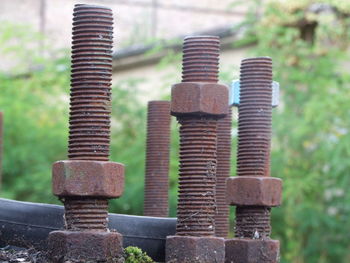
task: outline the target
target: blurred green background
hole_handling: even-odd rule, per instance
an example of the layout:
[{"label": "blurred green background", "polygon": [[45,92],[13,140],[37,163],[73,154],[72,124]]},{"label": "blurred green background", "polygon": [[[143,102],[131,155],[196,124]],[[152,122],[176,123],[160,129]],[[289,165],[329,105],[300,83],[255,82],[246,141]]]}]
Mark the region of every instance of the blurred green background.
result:
[{"label": "blurred green background", "polygon": [[[346,1],[317,1],[305,0],[298,1],[269,1],[265,3],[263,16],[258,18],[253,12],[249,12],[241,26],[248,28],[242,41],[231,44],[236,46],[250,44],[250,56],[271,56],[274,64],[274,79],[280,82],[281,88],[280,106],[273,111],[272,176],[282,178],[284,182],[283,206],[273,209],[273,238],[281,240],[281,262],[303,263],[350,262],[350,105],[349,35],[350,25],[350,3]],[[67,150],[70,66],[69,51],[52,49],[48,58],[33,50],[30,42],[44,37],[22,25],[2,23],[0,27],[0,42],[1,56],[12,57],[20,62],[9,72],[0,72],[0,110],[4,112],[4,144],[2,197],[36,202],[59,203],[51,194],[51,166],[54,161],[66,159]],[[113,108],[111,160],[126,164],[126,190],[121,199],[111,201],[111,212],[142,215],[143,205],[143,186],[146,120],[146,103],[133,94],[138,92],[140,79],[131,78],[127,81],[117,81],[113,87]],[[174,119],[172,129],[170,201],[171,215],[175,217],[176,211],[178,152],[178,127]],[[171,53],[161,61],[159,67],[170,67],[181,62],[181,54]],[[221,81],[228,83],[238,76],[239,64],[235,67],[221,72]],[[235,163],[237,114],[234,109],[232,156],[232,175],[235,175]],[[326,12],[312,11],[314,4],[327,6]],[[165,95],[171,90],[165,85]],[[249,4],[259,5],[259,1],[253,1]],[[168,94],[162,99],[170,99]],[[32,65],[41,65],[33,69]]]}]

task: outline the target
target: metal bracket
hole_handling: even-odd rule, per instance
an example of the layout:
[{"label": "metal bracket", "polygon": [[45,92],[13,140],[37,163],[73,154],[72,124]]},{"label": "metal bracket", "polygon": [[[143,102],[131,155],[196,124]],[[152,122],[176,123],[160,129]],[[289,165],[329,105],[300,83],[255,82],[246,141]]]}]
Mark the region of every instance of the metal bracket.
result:
[{"label": "metal bracket", "polygon": [[[238,107],[240,102],[240,81],[238,80],[234,80],[231,85],[230,87],[229,98],[229,104],[231,107],[234,106]],[[279,92],[280,86],[278,82],[274,81],[272,83],[272,100],[271,104],[273,108],[278,106],[279,102]]]}]

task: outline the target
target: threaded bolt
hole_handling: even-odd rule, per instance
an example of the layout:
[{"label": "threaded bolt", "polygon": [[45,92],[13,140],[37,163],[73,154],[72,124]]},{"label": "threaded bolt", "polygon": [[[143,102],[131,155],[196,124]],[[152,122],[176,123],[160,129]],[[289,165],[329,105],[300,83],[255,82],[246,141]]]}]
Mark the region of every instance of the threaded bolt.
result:
[{"label": "threaded bolt", "polygon": [[146,158],[145,194],[144,207],[144,216],[167,217],[169,212],[168,201],[168,196],[169,180],[168,176],[169,172],[170,133],[170,123],[171,119],[170,110],[170,101],[149,101],[148,106],[147,133]]},{"label": "threaded bolt", "polygon": [[[72,60],[70,113],[69,124],[69,139],[68,156],[70,160],[109,161],[110,136],[111,93],[112,63],[113,25],[113,17],[111,9],[103,7],[81,4],[75,5],[73,17]],[[96,230],[107,231],[107,217],[108,201],[107,199],[75,197],[64,198],[65,214],[65,221],[67,230]]]},{"label": "threaded bolt", "polygon": [[226,202],[226,179],[230,176],[231,160],[231,138],[232,116],[232,111],[230,107],[227,116],[219,120],[218,119],[217,151],[217,170],[216,174],[217,178],[216,183],[216,194],[217,212],[215,218],[215,232],[216,236],[220,237],[227,238],[228,233],[229,229],[229,206]]},{"label": "threaded bolt", "polygon": [[219,62],[219,56],[220,42],[218,37],[214,36],[192,36],[184,38],[183,53],[182,82],[211,82],[216,83],[218,82]]},{"label": "threaded bolt", "polygon": [[[238,141],[237,176],[270,176],[270,148],[271,134],[272,112],[272,62],[270,58],[266,57],[257,57],[243,60],[241,65],[240,74],[240,98],[238,128]],[[253,207],[237,206],[236,211],[236,226],[235,231],[236,237],[253,238],[260,238],[269,237],[271,232],[270,219],[270,207]]]},{"label": "threaded bolt", "polygon": [[[215,226],[214,222],[216,209],[215,196],[216,170],[217,117],[208,115],[200,116],[195,114],[192,116],[178,116],[178,121],[180,125],[180,156],[179,187],[176,234],[180,236],[214,236],[215,230]],[[182,82],[203,82],[216,83],[218,76],[219,50],[219,38],[213,36],[185,37],[183,49],[183,67]]]}]

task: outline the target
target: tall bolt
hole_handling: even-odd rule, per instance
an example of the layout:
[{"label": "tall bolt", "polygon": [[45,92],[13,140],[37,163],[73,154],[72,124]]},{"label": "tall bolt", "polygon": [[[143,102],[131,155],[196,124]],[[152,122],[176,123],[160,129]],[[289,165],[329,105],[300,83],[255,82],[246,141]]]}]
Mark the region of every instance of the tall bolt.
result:
[{"label": "tall bolt", "polygon": [[[50,234],[49,244],[53,250],[51,255],[54,262],[61,262],[62,258],[66,260],[104,260],[112,263],[112,258],[121,253],[121,237],[119,233],[108,231],[108,198],[120,197],[123,186],[123,168],[121,164],[109,162],[110,133],[111,95],[112,65],[113,26],[113,14],[109,8],[91,5],[80,4],[75,6],[73,16],[72,56],[69,140],[68,153],[69,161],[61,161],[54,164],[53,169],[53,186],[54,194],[60,197],[64,204],[65,210],[65,225],[66,231],[57,231]],[[71,240],[76,240],[74,246],[70,245]]]},{"label": "tall bolt", "polygon": [[173,115],[177,117],[180,127],[180,160],[176,236],[167,238],[166,257],[167,262],[224,262],[224,242],[222,238],[215,237],[215,223],[216,203],[215,196],[217,153],[217,127],[218,119],[224,117],[228,111],[228,90],[226,86],[217,84],[218,78],[219,54],[219,38],[212,36],[196,36],[185,38],[183,49],[183,66],[182,83],[174,85],[172,89],[172,101],[171,110]]},{"label": "tall bolt", "polygon": [[169,171],[170,137],[170,123],[171,119],[170,110],[170,101],[150,101],[148,105],[147,132],[146,159],[145,193],[144,206],[144,216],[164,217],[168,216],[169,209],[168,205]]},{"label": "tall bolt", "polygon": [[231,138],[232,116],[232,111],[230,106],[228,113],[224,118],[218,120],[217,150],[217,170],[216,195],[217,211],[215,217],[215,235],[219,237],[227,238],[229,230],[229,206],[226,202],[226,179],[230,176],[231,162]]},{"label": "tall bolt", "polygon": [[[109,161],[110,136],[111,92],[112,69],[111,58],[113,42],[113,17],[110,9],[95,6],[79,5],[75,6],[73,17],[72,58],[71,85],[70,116],[68,156],[70,160],[78,160]],[[90,229],[107,230],[108,204],[108,200],[104,199],[88,198],[84,199],[66,198],[64,202],[66,223],[67,229]],[[86,214],[90,213],[94,218],[86,218]],[[90,211],[94,211],[93,215]]]},{"label": "tall bolt", "polygon": [[251,262],[252,258],[259,260],[255,262],[278,262],[279,258],[279,242],[274,240],[269,239],[271,231],[270,218],[270,211],[272,206],[280,205],[281,199],[281,189],[282,185],[280,179],[270,177],[270,154],[272,111],[272,62],[270,58],[266,57],[244,59],[241,64],[240,75],[240,99],[239,108],[238,133],[237,177],[232,177],[227,180],[227,200],[232,205],[236,205],[236,216],[235,233],[236,239],[226,241],[226,262],[231,262],[230,260],[235,259],[235,262]]}]

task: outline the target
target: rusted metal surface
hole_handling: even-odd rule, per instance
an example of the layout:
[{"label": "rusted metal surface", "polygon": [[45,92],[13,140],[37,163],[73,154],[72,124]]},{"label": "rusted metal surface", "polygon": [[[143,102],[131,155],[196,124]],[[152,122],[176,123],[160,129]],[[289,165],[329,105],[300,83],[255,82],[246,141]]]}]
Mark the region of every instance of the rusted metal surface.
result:
[{"label": "rusted metal surface", "polygon": [[225,258],[224,239],[220,238],[212,237],[207,237],[179,236],[172,236],[167,238],[166,244],[166,248],[167,262],[195,263],[224,262]]},{"label": "rusted metal surface", "polygon": [[53,180],[53,191],[54,195],[67,197],[70,196],[81,196],[79,197],[88,196],[86,197],[92,196],[106,198],[116,198],[122,195],[124,188],[124,166],[118,163],[112,162],[93,161],[83,160],[65,160],[54,163],[52,170]]},{"label": "rusted metal surface", "polygon": [[[176,237],[170,237],[167,241],[166,258],[167,262],[224,262],[220,257],[217,261],[208,260],[203,257],[204,253],[208,259],[214,259],[216,254],[220,255],[224,253],[223,238],[215,237],[215,225],[216,203],[215,197],[216,169],[217,122],[220,117],[224,117],[228,110],[228,88],[222,85],[217,84],[219,59],[219,38],[212,36],[185,37],[183,51],[183,66],[182,83],[174,85],[172,89],[172,101],[171,110],[173,115],[177,117],[180,127],[180,152],[179,189],[177,215]],[[211,242],[218,242],[215,251],[205,245]],[[197,248],[190,252],[186,247],[193,242]],[[185,261],[183,253],[189,253]],[[175,253],[171,251],[187,251],[185,252]],[[189,244],[186,240],[191,240]],[[193,239],[189,237],[198,237]]]},{"label": "rusted metal surface", "polygon": [[[50,234],[51,240],[49,250],[56,250],[52,258],[53,262],[65,263],[68,262],[76,263],[77,262],[81,263],[94,262],[124,262],[115,260],[115,255],[124,253],[120,244],[122,241],[122,235],[116,232],[105,232],[89,231],[85,232],[65,231],[55,231]],[[94,259],[92,260],[85,260],[87,259]]]},{"label": "rusted metal surface", "polygon": [[240,85],[240,95],[238,129],[237,177],[227,178],[227,202],[236,206],[235,238],[225,242],[226,250],[226,262],[246,263],[251,262],[269,262],[273,263],[279,261],[279,242],[270,239],[271,230],[270,217],[271,207],[280,205],[281,201],[282,181],[277,178],[270,178],[270,153],[272,110],[272,60],[267,57],[244,59],[241,64]]},{"label": "rusted metal surface", "polygon": [[270,239],[266,240],[248,239],[231,239],[225,241],[226,256],[225,263],[275,263],[279,262],[280,258],[279,249],[279,241]]},{"label": "rusted metal surface", "polygon": [[[241,84],[238,126],[238,143],[237,166],[237,176],[270,176],[270,148],[271,134],[272,112],[272,62],[270,58],[264,57],[260,58],[252,58],[243,60],[241,64],[240,75],[240,86]],[[270,220],[266,219],[270,217],[270,208],[256,205],[251,207],[243,206],[236,207],[236,226],[235,231],[236,237],[253,238],[258,235],[260,237],[270,237]],[[254,227],[249,223],[244,222],[258,222],[253,223]]]},{"label": "rusted metal surface", "polygon": [[178,117],[183,116],[187,116],[191,114],[198,116],[205,115],[203,116],[213,115],[217,120],[218,116],[223,117],[227,114],[228,110],[228,103],[222,103],[227,97],[228,91],[226,86],[220,84],[214,83],[202,83],[198,82],[194,83],[188,83],[184,82],[177,84],[173,85],[172,90],[172,97],[171,110],[172,114]]},{"label": "rusted metal surface", "polygon": [[227,181],[227,193],[226,200],[228,204],[236,206],[267,206],[272,207],[281,205],[282,191],[282,180],[278,178],[268,177],[245,176],[243,177],[234,177]]},{"label": "rusted metal surface", "polygon": [[170,144],[170,123],[171,119],[170,110],[170,101],[149,101],[148,106],[147,133],[146,158],[145,191],[144,202],[144,216],[167,217],[169,211],[168,200],[169,178],[169,166]]},{"label": "rusted metal surface", "polygon": [[231,160],[231,138],[232,116],[232,111],[230,106],[227,114],[223,119],[218,120],[217,155],[217,169],[216,176],[217,174],[216,187],[216,195],[217,211],[215,217],[215,235],[220,237],[227,238],[229,230],[229,206],[226,201],[226,179],[230,176]]},{"label": "rusted metal surface", "polygon": [[121,257],[122,245],[122,238],[120,234],[108,231],[108,198],[121,196],[124,181],[123,176],[124,169],[121,164],[109,162],[111,97],[113,20],[112,11],[108,8],[91,5],[79,5],[75,6],[73,16],[72,59],[69,139],[68,156],[70,160],[56,163],[53,168],[53,190],[64,203],[65,211],[64,215],[66,231],[51,232],[49,238],[49,250],[51,259],[55,262],[73,261],[80,262],[92,261],[115,262],[116,258]]}]

